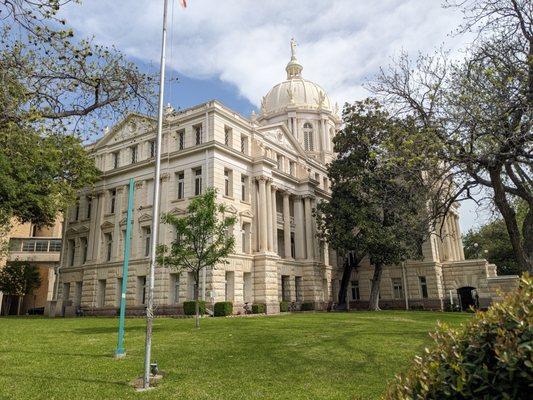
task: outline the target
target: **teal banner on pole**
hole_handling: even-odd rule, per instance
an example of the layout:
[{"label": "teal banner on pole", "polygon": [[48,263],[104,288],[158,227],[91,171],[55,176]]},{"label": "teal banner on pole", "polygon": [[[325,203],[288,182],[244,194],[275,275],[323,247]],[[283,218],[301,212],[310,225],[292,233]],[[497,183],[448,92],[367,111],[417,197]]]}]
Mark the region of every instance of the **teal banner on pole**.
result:
[{"label": "teal banner on pole", "polygon": [[117,358],[123,358],[126,354],[124,346],[125,322],[126,295],[129,260],[131,242],[132,230],[133,198],[134,200],[134,180],[132,177],[129,182],[128,207],[127,212],[126,235],[125,239],[124,256],[120,303],[120,307],[119,326],[117,348],[115,354]]}]

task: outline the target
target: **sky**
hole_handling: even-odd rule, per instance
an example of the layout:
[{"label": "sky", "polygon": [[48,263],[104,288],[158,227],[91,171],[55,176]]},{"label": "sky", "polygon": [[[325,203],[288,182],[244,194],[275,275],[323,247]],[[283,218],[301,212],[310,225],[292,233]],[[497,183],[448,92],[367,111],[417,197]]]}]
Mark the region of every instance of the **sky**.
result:
[{"label": "sky", "polygon": [[[459,10],[441,8],[441,0],[254,0],[187,0],[187,9],[180,8],[178,0],[169,0],[167,63],[167,78],[165,101],[175,108],[186,108],[215,98],[246,117],[259,108],[260,100],[271,87],[285,79],[285,67],[290,58],[290,40],[293,36],[297,42],[297,58],[304,68],[302,76],[323,86],[333,103],[342,104],[362,99],[368,95],[364,85],[403,50],[415,56],[418,52],[429,53],[442,46],[454,53],[459,53],[468,43],[469,37],[453,35],[453,30],[462,22]],[[94,36],[94,41],[101,44],[114,45],[145,70],[158,71],[160,52],[163,0],[84,0],[81,5],[67,4],[62,10],[63,15],[80,36]],[[490,215],[470,202],[460,207],[462,232],[485,222]]]}]

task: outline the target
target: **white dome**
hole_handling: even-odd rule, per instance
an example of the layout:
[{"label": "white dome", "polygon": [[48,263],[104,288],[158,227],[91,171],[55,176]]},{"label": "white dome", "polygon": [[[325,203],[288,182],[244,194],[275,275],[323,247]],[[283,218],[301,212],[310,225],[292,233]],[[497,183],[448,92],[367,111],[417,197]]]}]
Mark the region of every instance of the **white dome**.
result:
[{"label": "white dome", "polygon": [[296,59],[295,52],[296,42],[291,38],[291,59],[286,67],[287,76],[287,80],[275,86],[262,98],[261,105],[261,115],[266,115],[284,111],[288,108],[304,109],[325,110],[332,111],[330,99],[322,88],[314,82],[302,78],[301,73],[303,68]]},{"label": "white dome", "polygon": [[261,103],[261,110],[262,114],[270,114],[283,111],[289,107],[311,109],[323,109],[331,111],[331,102],[325,91],[317,84],[305,79],[300,76],[295,76],[273,87],[263,99]]}]

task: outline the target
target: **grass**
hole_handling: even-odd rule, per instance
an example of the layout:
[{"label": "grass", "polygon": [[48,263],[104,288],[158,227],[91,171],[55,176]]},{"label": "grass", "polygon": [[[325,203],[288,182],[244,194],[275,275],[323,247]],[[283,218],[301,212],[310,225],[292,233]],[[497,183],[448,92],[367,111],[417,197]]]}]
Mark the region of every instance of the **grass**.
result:
[{"label": "grass", "polygon": [[428,332],[433,330],[438,319],[457,326],[471,317],[467,314],[393,311],[383,311],[376,313],[363,312],[345,313],[304,313],[266,317],[202,319],[200,330],[195,330],[193,319],[157,318],[154,325],[153,356],[166,375],[157,388],[146,393],[136,393],[128,384],[142,374],[145,320],[128,318],[126,325],[126,341],[127,357],[122,360],[113,360],[117,334],[117,320],[108,318],[47,319],[41,318],[0,318],[0,399],[202,399],[378,399],[394,375],[407,368],[411,360],[429,341]]}]

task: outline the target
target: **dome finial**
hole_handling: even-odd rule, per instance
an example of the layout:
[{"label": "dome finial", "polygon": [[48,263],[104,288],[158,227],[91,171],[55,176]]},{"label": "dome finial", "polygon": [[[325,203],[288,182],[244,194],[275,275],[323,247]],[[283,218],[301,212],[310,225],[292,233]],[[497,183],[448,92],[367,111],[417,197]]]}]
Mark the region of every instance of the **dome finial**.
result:
[{"label": "dome finial", "polygon": [[291,59],[287,65],[286,69],[287,75],[287,79],[291,79],[297,77],[301,77],[301,73],[303,69],[303,68],[298,62],[296,58],[296,49],[297,43],[295,39],[291,38],[290,44],[291,48]]}]

